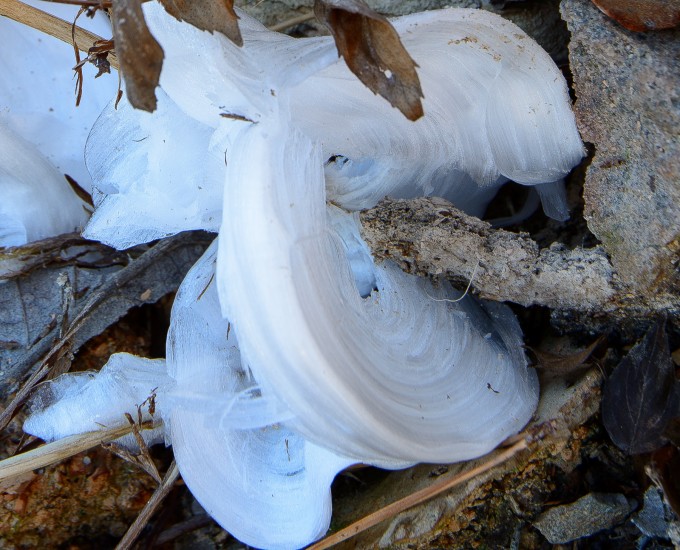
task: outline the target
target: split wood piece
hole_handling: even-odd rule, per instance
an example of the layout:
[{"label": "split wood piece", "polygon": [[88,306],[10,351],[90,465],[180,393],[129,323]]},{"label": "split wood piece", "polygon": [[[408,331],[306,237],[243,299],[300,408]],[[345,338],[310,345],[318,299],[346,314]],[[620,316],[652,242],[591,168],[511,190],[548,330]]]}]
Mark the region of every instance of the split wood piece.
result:
[{"label": "split wood piece", "polygon": [[483,298],[501,301],[511,301],[525,306],[540,305],[562,310],[594,311],[616,309],[614,301],[617,295],[614,271],[605,252],[601,247],[570,250],[558,243],[544,250],[525,233],[515,233],[493,228],[489,223],[463,213],[446,201],[435,197],[409,200],[384,200],[374,208],[361,214],[362,234],[377,258],[393,259],[408,271],[423,275],[444,275],[468,284]]}]

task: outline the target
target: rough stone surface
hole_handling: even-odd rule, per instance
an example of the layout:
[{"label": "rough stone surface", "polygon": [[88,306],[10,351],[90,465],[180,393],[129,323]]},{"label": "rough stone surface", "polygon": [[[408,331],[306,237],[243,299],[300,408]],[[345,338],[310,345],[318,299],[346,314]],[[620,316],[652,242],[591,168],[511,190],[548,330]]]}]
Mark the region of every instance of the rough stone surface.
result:
[{"label": "rough stone surface", "polygon": [[652,484],[647,490],[644,495],[643,508],[632,517],[632,521],[645,536],[652,538],[661,538],[665,539],[669,538],[668,533],[668,528],[673,516],[672,511],[665,506],[662,497],[662,491]]},{"label": "rough stone surface", "polygon": [[[421,11],[450,7],[463,8],[479,8],[497,13],[511,20],[531,36],[558,61],[566,61],[566,45],[568,38],[566,27],[560,17],[558,8],[559,0],[529,0],[516,5],[509,3],[504,7],[491,4],[490,0],[367,0],[367,4],[376,11],[387,16],[398,16]],[[268,0],[264,2],[251,0],[238,0],[234,3],[268,26],[276,25],[301,15],[312,12],[314,0]],[[324,32],[322,26],[311,21],[315,33]]]},{"label": "rough stone surface", "polygon": [[631,507],[626,498],[622,494],[599,493],[591,493],[570,504],[551,508],[539,516],[534,525],[546,538],[551,544],[565,544],[580,538],[588,536],[609,528],[623,521],[631,511]]},{"label": "rough stone surface", "polygon": [[561,10],[571,32],[570,59],[577,99],[575,106],[579,128],[585,141],[594,144],[595,155],[587,172],[584,195],[586,219],[591,230],[605,247],[621,280],[628,285],[632,294],[647,295],[670,294],[678,288],[677,262],[680,249],[680,73],[680,30],[636,34],[626,30],[599,11],[590,0],[563,0]]}]

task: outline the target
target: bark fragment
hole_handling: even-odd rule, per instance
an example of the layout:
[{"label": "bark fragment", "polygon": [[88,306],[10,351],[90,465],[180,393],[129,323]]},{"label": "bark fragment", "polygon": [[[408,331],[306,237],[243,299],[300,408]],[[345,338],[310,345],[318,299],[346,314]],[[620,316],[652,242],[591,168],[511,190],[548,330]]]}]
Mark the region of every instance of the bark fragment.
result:
[{"label": "bark fragment", "polygon": [[489,223],[463,213],[444,200],[436,198],[424,198],[407,201],[386,199],[375,208],[362,214],[363,235],[377,258],[389,258],[399,263],[405,270],[419,274],[442,275],[460,280],[466,284],[471,280],[471,287],[483,298],[501,301],[511,301],[525,306],[542,305],[557,309],[571,309],[583,311],[614,308],[614,300],[617,294],[613,269],[602,247],[570,250],[559,243],[543,250],[526,234],[493,229]]}]

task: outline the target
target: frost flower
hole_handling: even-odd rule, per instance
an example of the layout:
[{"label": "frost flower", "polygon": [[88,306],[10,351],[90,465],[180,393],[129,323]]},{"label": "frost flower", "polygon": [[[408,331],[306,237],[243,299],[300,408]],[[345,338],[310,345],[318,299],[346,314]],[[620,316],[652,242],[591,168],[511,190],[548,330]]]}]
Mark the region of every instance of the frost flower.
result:
[{"label": "frost flower", "polygon": [[[97,121],[87,145],[87,162],[94,181],[96,210],[85,234],[121,248],[192,228],[220,232],[217,240],[187,276],[176,297],[167,344],[167,373],[157,373],[159,413],[187,486],[215,519],[248,545],[271,548],[300,547],[324,535],[330,520],[329,484],[338,471],[357,461],[394,469],[418,462],[453,462],[481,456],[527,424],[539,398],[536,374],[526,366],[519,324],[506,306],[458,298],[451,288],[406,274],[390,263],[376,264],[362,239],[356,210],[372,206],[384,196],[442,195],[471,212],[480,214],[499,186],[508,179],[535,186],[560,216],[559,182],[583,154],[562,77],[547,55],[515,26],[482,11],[448,10],[403,17],[393,23],[419,67],[426,115],[414,124],[365,89],[339,60],[330,38],[296,40],[271,32],[241,14],[244,47],[178,22],[152,3],[144,4],[148,24],[166,53],[156,114],[107,109]],[[114,414],[140,403],[141,393],[131,389],[126,404],[94,386],[112,384],[102,373],[90,382],[92,390],[53,392],[69,396],[40,407],[25,425],[29,432],[57,437],[85,429],[93,414],[83,403],[83,421],[71,422],[86,395],[102,395],[98,407]],[[135,359],[117,360],[118,380],[135,379]]]}]

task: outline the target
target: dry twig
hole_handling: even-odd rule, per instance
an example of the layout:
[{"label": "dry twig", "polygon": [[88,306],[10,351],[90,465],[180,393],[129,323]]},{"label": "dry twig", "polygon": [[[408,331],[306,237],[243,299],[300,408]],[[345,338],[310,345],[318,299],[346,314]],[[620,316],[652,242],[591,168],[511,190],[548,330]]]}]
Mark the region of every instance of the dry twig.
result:
[{"label": "dry twig", "polygon": [[[125,424],[115,427],[66,437],[52,443],[47,444],[33,450],[13,456],[0,462],[0,481],[22,475],[36,469],[42,468],[61,461],[106,442],[119,438],[132,432],[132,425]],[[147,423],[141,428],[146,429],[151,428],[151,423]]]},{"label": "dry twig", "polygon": [[160,505],[165,497],[168,495],[179,475],[179,471],[175,461],[173,461],[160,484],[147,503],[116,547],[116,550],[126,550],[132,547],[134,542],[146,525],[151,517]]},{"label": "dry twig", "polygon": [[364,517],[358,521],[310,546],[308,550],[323,550],[348,539],[384,521],[393,517],[407,509],[422,503],[495,467],[514,457],[520,452],[528,448],[529,444],[529,437],[524,437],[510,447],[500,452],[482,464],[448,479],[437,482]]}]

